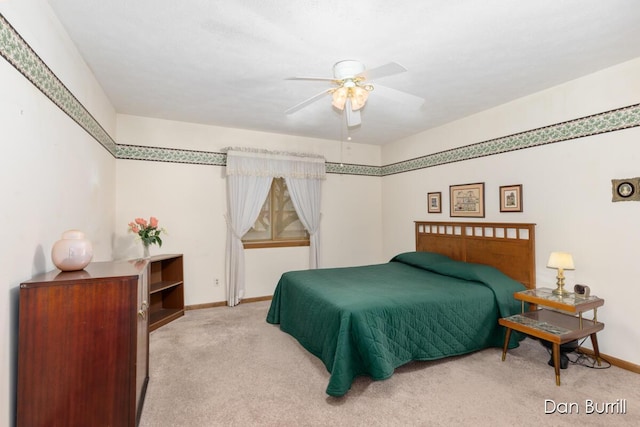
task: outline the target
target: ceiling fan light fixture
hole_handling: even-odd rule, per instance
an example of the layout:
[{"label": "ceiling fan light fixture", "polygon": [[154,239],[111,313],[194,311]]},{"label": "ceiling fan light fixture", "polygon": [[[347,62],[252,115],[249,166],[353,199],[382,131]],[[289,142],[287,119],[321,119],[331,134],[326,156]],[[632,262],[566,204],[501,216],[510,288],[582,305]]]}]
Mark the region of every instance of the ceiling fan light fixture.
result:
[{"label": "ceiling fan light fixture", "polygon": [[[317,94],[286,110],[286,115],[297,111],[318,100],[328,94],[332,96],[332,106],[336,109],[345,112],[348,127],[353,127],[361,124],[361,110],[366,104],[370,92],[374,90],[374,86],[368,83],[368,80],[394,75],[407,71],[404,67],[394,62],[367,70],[361,62],[353,60],[338,61],[333,68],[334,74],[333,78],[315,77],[293,77],[289,80],[317,80],[330,82],[334,87]],[[425,101],[421,98],[405,93],[405,98],[409,97],[410,101],[420,100],[420,106]],[[384,85],[378,87],[384,90]],[[404,92],[394,91],[400,94]]]},{"label": "ceiling fan light fixture", "polygon": [[349,95],[349,88],[344,87],[340,87],[333,91],[332,96],[332,105],[340,110],[344,110],[344,108],[347,98]]},{"label": "ceiling fan light fixture", "polygon": [[351,101],[352,108],[354,111],[362,108],[365,104],[368,98],[369,92],[365,87],[356,86],[356,87],[350,89],[349,94]]},{"label": "ceiling fan light fixture", "polygon": [[332,92],[332,105],[341,111],[344,110],[347,99],[350,99],[351,108],[353,111],[361,109],[365,104],[369,95],[369,91],[374,90],[372,85],[361,86],[350,82],[346,82],[351,84],[349,85],[345,84]]}]

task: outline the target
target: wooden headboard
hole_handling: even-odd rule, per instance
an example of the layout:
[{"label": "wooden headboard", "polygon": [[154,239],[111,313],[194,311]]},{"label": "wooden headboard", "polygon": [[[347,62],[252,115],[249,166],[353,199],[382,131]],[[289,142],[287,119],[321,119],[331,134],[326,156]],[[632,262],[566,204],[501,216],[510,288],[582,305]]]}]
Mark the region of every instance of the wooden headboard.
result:
[{"label": "wooden headboard", "polygon": [[446,255],[456,260],[489,265],[498,269],[508,276],[521,283],[528,288],[536,288],[535,271],[535,224],[516,223],[459,222],[415,221],[416,250],[434,252]]}]

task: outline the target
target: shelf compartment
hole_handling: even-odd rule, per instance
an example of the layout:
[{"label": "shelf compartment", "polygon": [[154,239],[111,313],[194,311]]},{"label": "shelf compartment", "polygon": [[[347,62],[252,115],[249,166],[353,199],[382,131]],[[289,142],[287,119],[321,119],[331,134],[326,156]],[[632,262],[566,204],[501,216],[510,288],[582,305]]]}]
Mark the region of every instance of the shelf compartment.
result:
[{"label": "shelf compartment", "polygon": [[149,264],[149,331],[152,331],[184,315],[184,292],[183,269],[183,257],[180,253],[176,255],[158,255],[151,258]]},{"label": "shelf compartment", "polygon": [[550,342],[561,344],[590,335],[600,331],[604,328],[604,323],[582,318],[582,328],[580,328],[580,319],[577,317],[551,310],[545,309],[541,309],[536,311],[519,314],[506,318],[498,319],[501,325]]},{"label": "shelf compartment", "polygon": [[154,325],[153,329],[150,326],[150,331],[158,328],[184,315],[184,310],[178,309],[160,309],[151,313],[149,320],[150,325]]},{"label": "shelf compartment", "polygon": [[156,293],[173,287],[178,286],[183,284],[183,281],[175,281],[165,280],[160,282],[152,283],[150,285],[150,294]]}]

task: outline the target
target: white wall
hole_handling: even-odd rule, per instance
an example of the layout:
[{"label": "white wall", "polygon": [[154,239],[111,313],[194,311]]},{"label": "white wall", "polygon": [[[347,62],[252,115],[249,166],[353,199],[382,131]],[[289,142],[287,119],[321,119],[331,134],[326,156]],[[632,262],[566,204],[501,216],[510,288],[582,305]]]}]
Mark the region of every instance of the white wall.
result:
[{"label": "white wall", "polygon": [[[636,279],[640,274],[639,256],[640,202],[612,202],[611,179],[640,176],[640,127],[598,135],[390,176],[383,178],[383,216],[384,254],[388,256],[412,247],[413,228],[405,225],[419,219],[449,221],[449,185],[477,182],[485,182],[486,221],[536,223],[536,259],[538,287],[554,287],[556,271],[545,267],[550,252],[560,250],[573,253],[576,270],[566,272],[568,289],[577,283],[590,285],[593,293],[605,299],[605,306],[598,311],[598,318],[607,325],[598,338],[601,352],[640,365],[640,331],[632,323],[640,295]],[[639,103],[640,99],[640,58],[441,127],[386,146],[383,150],[383,164],[496,138],[531,129]],[[523,213],[499,213],[499,185],[523,184]],[[442,191],[443,214],[426,214],[426,194],[435,191]]]},{"label": "white wall", "polygon": [[579,118],[639,103],[640,81],[637,74],[640,67],[640,59],[635,59],[564,84],[521,98],[497,107],[394,142],[382,147],[382,164],[386,165],[440,151],[484,141]]},{"label": "white wall", "polygon": [[[156,216],[167,231],[162,248],[152,247],[152,253],[183,253],[185,265],[185,304],[194,305],[226,301],[225,262],[226,226],[224,218],[226,210],[226,193],[224,167],[127,160],[117,160],[116,235],[114,251],[116,258],[129,258],[141,255],[140,243],[127,230],[126,224],[136,217]],[[124,144],[218,152],[227,146],[259,148],[274,150],[304,152],[323,155],[328,161],[372,165],[380,165],[380,147],[361,144],[345,144],[342,150],[338,142],[131,116],[118,114],[117,142]],[[321,259],[326,267],[373,263],[382,261],[381,214],[381,178],[375,177],[329,174],[322,188]],[[244,251],[247,276],[245,298],[271,296],[281,274],[286,271],[308,268],[308,247],[252,249]]]},{"label": "white wall", "polygon": [[[0,416],[0,426],[14,425],[17,358],[18,300],[19,284],[37,274],[54,268],[50,256],[51,247],[66,229],[77,228],[83,230],[94,245],[94,260],[110,260],[115,200],[115,158],[100,145],[38,90],[4,58],[0,58],[0,142],[3,153],[0,157],[0,221],[3,225],[0,249],[2,264],[0,271],[0,285],[3,295],[0,299]],[[93,77],[44,1],[28,0],[0,2],[0,11],[26,41],[110,133],[114,131],[115,113]]]}]

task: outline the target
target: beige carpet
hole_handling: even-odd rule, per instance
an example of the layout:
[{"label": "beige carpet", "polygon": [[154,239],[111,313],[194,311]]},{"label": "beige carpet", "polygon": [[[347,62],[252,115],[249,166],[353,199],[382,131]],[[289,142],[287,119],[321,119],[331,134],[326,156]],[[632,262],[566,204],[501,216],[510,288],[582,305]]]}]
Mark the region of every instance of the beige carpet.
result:
[{"label": "beige carpet", "polygon": [[[372,381],[365,377],[358,378],[349,393],[340,399],[325,394],[329,376],[323,364],[299,345],[295,339],[264,321],[270,302],[257,302],[230,308],[226,307],[188,311],[185,316],[151,333],[150,342],[150,381],[139,426],[238,426],[257,425],[280,426],[396,426],[450,426],[454,425],[503,426],[640,425],[640,375],[614,367],[599,370],[573,365],[561,372],[562,386],[555,386],[553,368],[547,365],[548,353],[537,340],[525,339],[519,348],[510,351],[505,362],[501,362],[501,349],[489,349],[472,354],[434,362],[414,362],[399,368],[391,378],[383,381]],[[588,400],[601,404],[626,398],[626,414],[586,414]],[[574,404],[573,414],[545,414],[545,399]],[[610,405],[611,411],[621,407]]]}]

